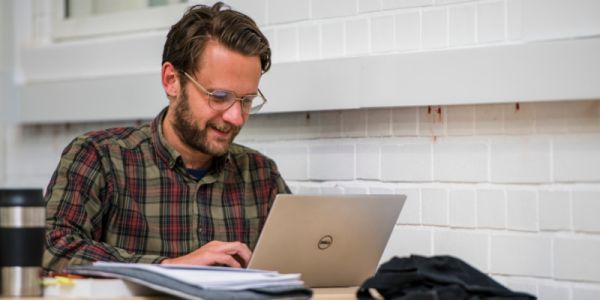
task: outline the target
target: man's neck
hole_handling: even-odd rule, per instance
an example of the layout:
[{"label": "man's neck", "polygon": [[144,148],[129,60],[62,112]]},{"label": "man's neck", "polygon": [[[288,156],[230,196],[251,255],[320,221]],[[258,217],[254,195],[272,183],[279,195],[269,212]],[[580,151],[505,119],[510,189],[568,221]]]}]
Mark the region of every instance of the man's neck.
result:
[{"label": "man's neck", "polygon": [[188,169],[207,169],[211,166],[212,160],[212,156],[206,154],[193,149],[184,143],[183,142],[176,133],[171,121],[170,115],[168,112],[162,122],[163,133],[166,140],[168,144],[172,147],[179,153],[180,153],[185,166]]}]

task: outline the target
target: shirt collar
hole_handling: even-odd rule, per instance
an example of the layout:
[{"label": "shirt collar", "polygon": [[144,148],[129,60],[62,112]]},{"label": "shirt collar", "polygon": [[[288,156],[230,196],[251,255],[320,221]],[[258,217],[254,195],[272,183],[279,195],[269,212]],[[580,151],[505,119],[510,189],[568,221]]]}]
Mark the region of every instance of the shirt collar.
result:
[{"label": "shirt collar", "polygon": [[[154,147],[158,155],[171,169],[175,167],[179,161],[182,165],[183,169],[185,169],[182,161],[181,154],[168,144],[163,133],[163,124],[162,124],[168,110],[166,106],[151,123],[152,139]],[[219,157],[214,157],[211,165],[205,178],[209,175],[214,175],[210,177],[221,177],[217,175],[224,170],[226,163],[231,159],[231,154],[229,151],[226,155]]]}]

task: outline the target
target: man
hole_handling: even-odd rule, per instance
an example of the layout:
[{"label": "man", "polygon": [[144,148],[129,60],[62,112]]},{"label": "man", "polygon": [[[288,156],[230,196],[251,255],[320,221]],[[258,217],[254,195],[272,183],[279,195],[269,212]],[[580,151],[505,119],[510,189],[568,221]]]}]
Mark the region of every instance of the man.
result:
[{"label": "man", "polygon": [[164,48],[161,74],[163,86],[170,103],[151,123],[135,128],[115,128],[87,133],[77,138],[65,149],[47,190],[47,228],[44,267],[50,270],[60,270],[69,265],[105,261],[145,263],[219,265],[242,267],[247,264],[276,193],[290,193],[273,161],[253,150],[231,143],[251,114],[261,108],[266,101],[258,87],[261,75],[270,68],[270,51],[267,39],[249,17],[218,3],[211,7],[201,5],[193,6],[169,31]]}]

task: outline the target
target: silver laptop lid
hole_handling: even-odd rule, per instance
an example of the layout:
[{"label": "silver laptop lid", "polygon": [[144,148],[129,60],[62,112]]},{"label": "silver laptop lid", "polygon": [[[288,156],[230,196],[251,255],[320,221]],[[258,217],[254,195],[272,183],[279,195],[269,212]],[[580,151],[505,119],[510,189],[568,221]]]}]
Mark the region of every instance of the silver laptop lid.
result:
[{"label": "silver laptop lid", "polygon": [[300,273],[306,285],[312,287],[332,287],[357,286],[374,273],[378,263],[403,206],[406,196],[400,195],[282,195],[277,196],[267,219],[248,267],[258,269],[273,270],[283,273]]}]

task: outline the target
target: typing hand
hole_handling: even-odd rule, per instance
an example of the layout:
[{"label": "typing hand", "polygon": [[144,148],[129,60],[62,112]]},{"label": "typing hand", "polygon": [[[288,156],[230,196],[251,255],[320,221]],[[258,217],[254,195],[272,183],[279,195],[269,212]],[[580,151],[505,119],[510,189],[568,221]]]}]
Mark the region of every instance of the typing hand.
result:
[{"label": "typing hand", "polygon": [[186,255],[174,258],[166,259],[161,262],[161,264],[179,264],[202,265],[208,266],[211,265],[220,265],[238,268],[245,267],[248,263],[251,256],[251,252],[247,245],[240,242],[233,242],[211,241],[200,248]]}]

